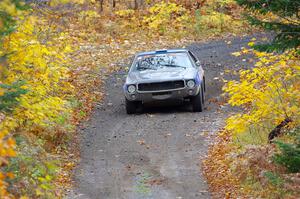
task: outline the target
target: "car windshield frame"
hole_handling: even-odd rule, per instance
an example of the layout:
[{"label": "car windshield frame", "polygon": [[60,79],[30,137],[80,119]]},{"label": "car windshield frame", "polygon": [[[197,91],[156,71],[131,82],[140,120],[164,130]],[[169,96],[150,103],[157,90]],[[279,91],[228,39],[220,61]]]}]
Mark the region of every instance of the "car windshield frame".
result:
[{"label": "car windshield frame", "polygon": [[[139,71],[137,72],[144,71],[149,71],[158,70],[164,68],[185,68],[183,69],[190,68],[194,68],[195,66],[191,58],[188,53],[189,52],[163,52],[165,53],[153,54],[149,54],[137,55],[134,60],[131,67],[130,72]],[[173,60],[176,56],[185,56],[186,60],[184,61],[187,62],[183,65],[179,65],[178,63],[172,63],[170,62],[174,62],[174,60],[168,61],[171,63],[161,64],[162,63],[157,64],[158,61],[165,61],[163,60],[158,60],[160,56],[161,57],[168,56],[169,54],[169,57],[173,56]],[[155,67],[145,67],[142,69],[143,67],[138,65],[140,63],[141,59],[153,58],[155,57],[159,57],[155,59],[157,60],[151,60],[157,63],[150,63],[150,64]],[[140,69],[137,67],[141,67],[141,69]],[[149,59],[148,62],[150,61]]]}]

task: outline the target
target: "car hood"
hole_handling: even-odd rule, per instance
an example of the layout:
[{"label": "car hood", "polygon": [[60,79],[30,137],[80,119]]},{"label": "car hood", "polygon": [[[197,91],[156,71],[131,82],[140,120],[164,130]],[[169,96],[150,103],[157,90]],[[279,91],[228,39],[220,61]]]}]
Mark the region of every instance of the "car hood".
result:
[{"label": "car hood", "polygon": [[147,82],[156,82],[173,80],[186,79],[192,79],[195,77],[196,73],[196,69],[194,68],[162,68],[164,69],[154,70],[134,71],[129,73],[127,78],[126,83],[131,84]]}]

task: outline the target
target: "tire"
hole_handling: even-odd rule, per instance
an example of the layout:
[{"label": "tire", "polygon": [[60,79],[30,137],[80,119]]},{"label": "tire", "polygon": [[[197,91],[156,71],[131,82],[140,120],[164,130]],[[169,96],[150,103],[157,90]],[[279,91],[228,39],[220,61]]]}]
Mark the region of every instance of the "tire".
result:
[{"label": "tire", "polygon": [[136,113],[137,107],[137,105],[138,103],[134,101],[130,101],[125,98],[125,102],[126,110],[127,114],[132,114]]},{"label": "tire", "polygon": [[193,112],[202,112],[203,110],[203,104],[202,99],[203,101],[202,86],[199,92],[196,96],[192,97],[191,100]]},{"label": "tire", "polygon": [[202,93],[201,91],[202,103],[202,109],[204,107],[205,101],[205,89],[204,84],[201,85],[201,89]]},{"label": "tire", "polygon": [[204,92],[206,92],[206,84],[205,77],[203,77],[203,84]]}]

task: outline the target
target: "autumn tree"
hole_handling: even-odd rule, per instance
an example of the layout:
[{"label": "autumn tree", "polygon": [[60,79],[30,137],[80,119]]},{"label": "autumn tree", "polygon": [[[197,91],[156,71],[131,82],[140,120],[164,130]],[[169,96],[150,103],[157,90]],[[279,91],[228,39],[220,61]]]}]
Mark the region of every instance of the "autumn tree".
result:
[{"label": "autumn tree", "polygon": [[283,51],[287,49],[293,48],[297,48],[300,44],[300,18],[299,14],[300,4],[300,0],[242,0],[236,0],[238,4],[246,8],[246,9],[251,12],[247,12],[247,17],[252,24],[257,26],[262,27],[267,30],[276,32],[276,36],[270,43],[262,45],[257,45],[256,48],[260,50],[267,51]]}]

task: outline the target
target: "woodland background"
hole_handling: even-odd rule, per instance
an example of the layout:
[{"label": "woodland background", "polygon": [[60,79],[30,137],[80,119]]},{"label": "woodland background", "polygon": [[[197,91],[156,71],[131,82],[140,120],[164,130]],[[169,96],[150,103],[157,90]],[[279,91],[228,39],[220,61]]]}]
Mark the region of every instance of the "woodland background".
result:
[{"label": "woodland background", "polygon": [[207,158],[202,165],[214,198],[250,198],[298,198],[300,187],[300,139],[299,132],[300,94],[299,35],[300,27],[299,12],[300,0],[280,0],[271,1],[263,0],[171,0],[167,1],[143,0],[25,0],[1,0],[0,6],[0,198],[63,198],[66,188],[70,187],[71,171],[76,163],[78,155],[76,130],[89,115],[95,104],[102,98],[103,94],[99,88],[106,77],[112,72],[119,69],[116,61],[127,58],[142,50],[162,48],[168,46],[180,46],[194,42],[247,34],[259,31],[273,31],[275,38],[269,45],[257,45],[254,37],[247,48],[233,54],[238,57],[250,53],[258,60],[252,70],[228,71],[240,76],[240,81],[224,80],[224,95],[230,105],[240,107],[239,111],[232,114],[223,130],[219,132],[215,143],[211,146]]}]

